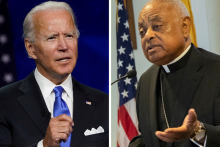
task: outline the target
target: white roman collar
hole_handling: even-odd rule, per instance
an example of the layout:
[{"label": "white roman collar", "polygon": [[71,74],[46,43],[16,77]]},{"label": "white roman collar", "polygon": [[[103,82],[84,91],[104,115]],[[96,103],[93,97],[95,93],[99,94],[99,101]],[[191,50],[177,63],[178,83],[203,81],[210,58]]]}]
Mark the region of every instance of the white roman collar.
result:
[{"label": "white roman collar", "polygon": [[166,65],[170,65],[180,60],[189,50],[191,46],[191,43],[184,52],[172,61],[169,63],[165,65],[162,65],[164,69],[167,73],[170,73],[169,67]]}]

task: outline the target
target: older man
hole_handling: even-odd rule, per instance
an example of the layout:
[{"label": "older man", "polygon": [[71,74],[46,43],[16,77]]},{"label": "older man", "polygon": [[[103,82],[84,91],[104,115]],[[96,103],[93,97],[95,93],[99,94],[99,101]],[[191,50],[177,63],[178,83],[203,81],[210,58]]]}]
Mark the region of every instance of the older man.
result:
[{"label": "older man", "polygon": [[138,25],[141,38],[141,42],[144,54],[148,60],[154,64],[141,77],[139,81],[137,93],[137,113],[139,121],[139,128],[142,135],[136,137],[131,141],[130,146],[171,147],[194,147],[198,146],[215,147],[220,147],[220,89],[220,57],[202,49],[196,47],[191,43],[190,30],[191,19],[185,6],[180,0],[150,0],[144,7],[139,14]]},{"label": "older man", "polygon": [[35,60],[36,65],[36,69],[25,79],[0,89],[0,146],[27,147],[25,146],[64,147],[83,147],[90,146],[99,147],[108,146],[108,95],[100,91],[81,84],[71,77],[71,73],[75,67],[78,54],[78,42],[79,32],[76,25],[74,15],[69,5],[63,2],[54,2],[50,1],[38,5],[29,12],[24,21],[24,42],[29,56]]}]

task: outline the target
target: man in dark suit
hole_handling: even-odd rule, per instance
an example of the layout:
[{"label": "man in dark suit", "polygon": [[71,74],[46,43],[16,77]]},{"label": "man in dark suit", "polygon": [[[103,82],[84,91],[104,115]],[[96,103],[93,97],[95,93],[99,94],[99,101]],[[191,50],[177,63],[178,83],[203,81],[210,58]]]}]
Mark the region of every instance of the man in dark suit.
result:
[{"label": "man in dark suit", "polygon": [[191,19],[185,6],[180,0],[152,0],[146,4],[139,14],[138,24],[141,38],[141,42],[144,54],[148,60],[154,64],[141,77],[138,84],[137,95],[137,113],[141,135],[134,138],[130,143],[129,147],[143,146],[158,147],[206,147],[216,147],[220,146],[219,136],[220,138],[220,86],[220,56],[211,53],[202,49],[197,48],[191,43],[190,32]]},{"label": "man in dark suit", "polygon": [[77,49],[79,33],[75,21],[75,17],[69,5],[62,2],[54,2],[50,1],[41,4],[32,9],[25,18],[23,26],[24,28],[24,42],[29,56],[34,59],[37,67],[28,77],[23,80],[4,87],[0,89],[0,146],[3,147],[9,146],[18,147],[34,146],[41,147],[59,146],[78,147],[103,147],[108,146],[108,95],[100,91],[81,84],[74,79],[71,74],[76,64],[78,53]]}]

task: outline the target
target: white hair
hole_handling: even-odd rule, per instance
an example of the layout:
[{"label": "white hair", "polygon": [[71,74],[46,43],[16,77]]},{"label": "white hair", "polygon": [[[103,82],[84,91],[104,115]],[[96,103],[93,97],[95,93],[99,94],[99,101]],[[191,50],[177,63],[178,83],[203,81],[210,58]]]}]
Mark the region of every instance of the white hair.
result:
[{"label": "white hair", "polygon": [[174,9],[178,11],[176,12],[182,17],[188,16],[190,17],[189,13],[184,3],[180,0],[151,0],[145,5],[147,5],[153,2],[158,2],[165,3],[174,7],[175,8],[177,9]]},{"label": "white hair", "polygon": [[24,20],[23,25],[23,38],[25,38],[29,39],[30,42],[34,43],[35,41],[35,34],[33,18],[33,14],[39,11],[46,10],[57,10],[64,9],[68,11],[70,13],[73,20],[74,25],[76,29],[76,34],[78,39],[80,33],[79,32],[76,24],[75,17],[75,16],[72,9],[71,8],[68,4],[64,2],[48,1],[49,2],[40,3],[42,4],[38,5],[31,9],[31,10],[27,15]]}]

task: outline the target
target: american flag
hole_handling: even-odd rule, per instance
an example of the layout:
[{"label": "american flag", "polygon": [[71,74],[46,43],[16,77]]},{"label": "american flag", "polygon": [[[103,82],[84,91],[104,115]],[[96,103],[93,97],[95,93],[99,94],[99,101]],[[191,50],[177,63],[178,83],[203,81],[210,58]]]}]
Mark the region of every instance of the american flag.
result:
[{"label": "american flag", "polygon": [[10,22],[9,13],[8,9],[7,0],[0,0],[0,87],[1,87],[16,81],[16,70],[14,54],[13,47],[13,41],[11,33]]},{"label": "american flag", "polygon": [[[137,87],[137,79],[138,78],[135,77],[131,78],[127,78],[118,82],[119,98],[118,119],[117,142],[117,146],[120,147],[127,147],[129,143],[132,138],[138,135],[138,123],[136,113],[136,99],[135,99]],[[124,1],[122,0],[118,0],[118,4],[117,5],[118,9],[117,26],[118,26],[117,33],[117,50],[118,78],[125,75],[129,70],[135,69],[135,65],[134,56],[132,48],[130,36],[129,31],[129,27],[127,11],[124,6]]]}]

